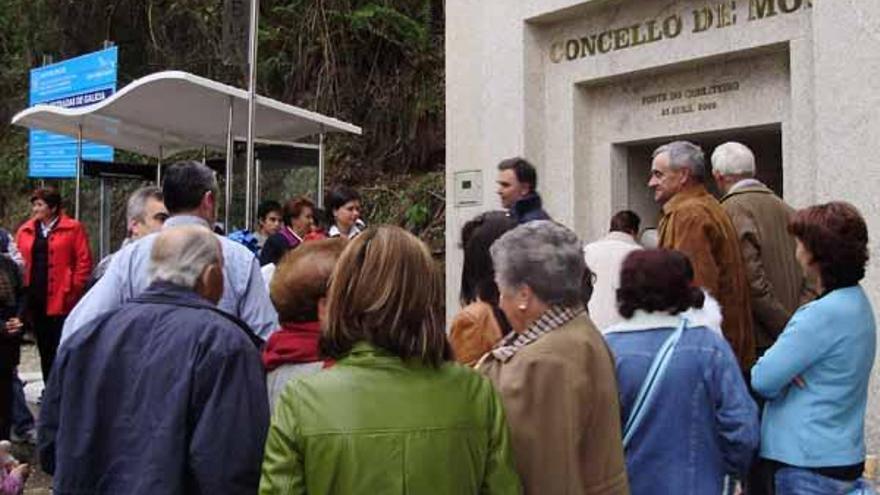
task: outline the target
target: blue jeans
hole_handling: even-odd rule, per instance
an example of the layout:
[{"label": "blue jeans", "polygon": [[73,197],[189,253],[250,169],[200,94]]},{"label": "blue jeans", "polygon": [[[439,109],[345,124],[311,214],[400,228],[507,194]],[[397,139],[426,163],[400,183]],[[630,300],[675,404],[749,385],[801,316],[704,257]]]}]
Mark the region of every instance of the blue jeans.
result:
[{"label": "blue jeans", "polygon": [[775,473],[775,485],[776,495],[848,495],[858,486],[858,481],[843,481],[821,475],[807,469],[792,467],[783,467]]},{"label": "blue jeans", "polygon": [[12,413],[11,415],[12,423],[11,428],[16,434],[23,435],[29,430],[34,428],[34,418],[27,405],[24,393],[22,381],[18,376],[17,369],[13,375]]}]

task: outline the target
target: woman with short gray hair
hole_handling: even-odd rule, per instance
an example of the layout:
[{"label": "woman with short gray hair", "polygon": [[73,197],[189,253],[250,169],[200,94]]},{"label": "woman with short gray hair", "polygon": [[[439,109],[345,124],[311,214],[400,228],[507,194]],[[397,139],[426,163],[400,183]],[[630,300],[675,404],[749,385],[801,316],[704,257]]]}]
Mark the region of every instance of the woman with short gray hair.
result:
[{"label": "woman with short gray hair", "polygon": [[586,314],[584,306],[585,281],[589,279],[589,271],[583,259],[581,242],[570,229],[550,221],[534,221],[520,226],[506,233],[493,244],[491,252],[500,294],[499,304],[514,331],[482,358],[477,368],[491,380],[502,396],[513,439],[514,453],[526,493],[629,494],[622,449],[619,407],[613,360],[601,336]]}]

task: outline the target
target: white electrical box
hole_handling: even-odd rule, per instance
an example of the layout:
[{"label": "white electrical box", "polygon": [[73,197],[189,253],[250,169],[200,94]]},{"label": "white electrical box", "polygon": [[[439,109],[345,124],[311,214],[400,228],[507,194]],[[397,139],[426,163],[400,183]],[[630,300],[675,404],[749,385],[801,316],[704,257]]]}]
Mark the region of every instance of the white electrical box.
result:
[{"label": "white electrical box", "polygon": [[454,174],[455,188],[455,202],[456,206],[479,206],[482,202],[483,191],[482,188],[482,170],[459,171]]}]

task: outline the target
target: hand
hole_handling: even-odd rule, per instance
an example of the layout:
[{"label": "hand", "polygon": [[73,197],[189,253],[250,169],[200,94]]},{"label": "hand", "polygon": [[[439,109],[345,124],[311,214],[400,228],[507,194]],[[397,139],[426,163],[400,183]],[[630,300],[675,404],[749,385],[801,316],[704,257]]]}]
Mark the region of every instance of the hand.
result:
[{"label": "hand", "polygon": [[14,317],[7,320],[5,324],[5,329],[7,334],[13,335],[22,331],[23,325],[22,321],[18,317]]},{"label": "hand", "polygon": [[28,464],[20,464],[11,471],[12,474],[18,474],[24,482],[30,477],[31,470]]},{"label": "hand", "polygon": [[806,382],[802,377],[798,375],[797,377],[796,375],[792,381],[793,384],[799,388],[804,389],[806,386]]}]

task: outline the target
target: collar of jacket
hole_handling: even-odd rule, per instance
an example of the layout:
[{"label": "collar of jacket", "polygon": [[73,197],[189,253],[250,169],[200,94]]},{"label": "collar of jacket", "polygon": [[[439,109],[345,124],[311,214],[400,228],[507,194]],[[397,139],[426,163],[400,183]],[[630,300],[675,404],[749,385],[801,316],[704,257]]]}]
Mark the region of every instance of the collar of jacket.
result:
[{"label": "collar of jacket", "polygon": [[662,206],[663,213],[667,215],[672,213],[689,200],[696,199],[708,196],[711,197],[711,195],[707,190],[703,184],[698,184],[682,190],[677,193]]},{"label": "collar of jacket", "polygon": [[490,352],[497,359],[503,362],[510,360],[520,349],[536,341],[551,331],[564,325],[585,311],[583,307],[570,307],[559,305],[551,306],[520,335],[513,331],[506,337]]},{"label": "collar of jacket", "polygon": [[633,236],[625,232],[619,231],[611,231],[600,240],[606,240],[617,241],[638,246],[640,246]]},{"label": "collar of jacket", "polygon": [[163,229],[184,225],[191,225],[196,224],[204,226],[210,230],[211,226],[205,219],[194,215],[181,214],[179,215],[174,215],[170,217],[164,222]]},{"label": "collar of jacket", "polygon": [[159,302],[174,305],[177,303],[184,302],[189,306],[200,306],[208,308],[216,308],[216,306],[193,290],[170,282],[162,281],[155,281],[146,288],[143,293],[132,299],[133,302]]},{"label": "collar of jacket", "polygon": [[535,192],[530,192],[530,193],[516,201],[511,209],[511,215],[518,218],[530,211],[537,210],[542,208],[542,201],[540,195]]},{"label": "collar of jacket", "polygon": [[661,328],[677,328],[683,318],[679,315],[672,315],[666,312],[649,312],[642,310],[636,310],[632,317],[609,327],[603,331],[604,334],[629,332],[651,330]]},{"label": "collar of jacket", "polygon": [[[351,226],[351,227],[348,233],[348,239],[352,239],[358,235],[362,232],[362,228],[356,223]],[[330,227],[327,236],[331,238],[342,236],[341,230],[334,224]]]},{"label": "collar of jacket", "polygon": [[389,351],[366,341],[359,341],[354,344],[346,357],[347,360],[350,357],[385,357],[398,358]]},{"label": "collar of jacket", "polygon": [[366,341],[359,341],[354,344],[349,352],[343,357],[336,361],[337,365],[351,364],[358,365],[366,365],[379,362],[383,363],[382,366],[387,366],[389,362],[397,365],[404,366],[405,362],[400,357],[385,349]]},{"label": "collar of jacket", "polygon": [[[76,224],[76,221],[67,215],[61,214],[53,221],[54,223],[50,230],[53,231],[73,228]],[[38,220],[34,219],[24,224],[23,230],[35,233],[37,228],[41,228],[41,224]]]},{"label": "collar of jacket", "polygon": [[729,192],[722,197],[721,202],[723,202],[735,195],[749,193],[774,194],[774,192],[761,182],[754,179],[745,179],[739,182],[732,187]]},{"label": "collar of jacket", "polygon": [[284,225],[279,231],[279,234],[285,239],[289,246],[295,247],[302,243],[303,239],[295,232],[288,226]]}]

